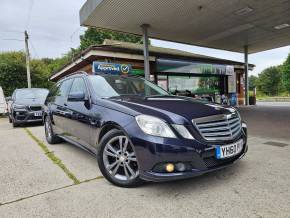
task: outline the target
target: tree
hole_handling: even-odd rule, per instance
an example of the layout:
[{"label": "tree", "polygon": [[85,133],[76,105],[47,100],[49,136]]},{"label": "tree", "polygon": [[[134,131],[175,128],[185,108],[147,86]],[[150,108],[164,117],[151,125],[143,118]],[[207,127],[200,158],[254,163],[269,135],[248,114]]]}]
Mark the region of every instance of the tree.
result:
[{"label": "tree", "polygon": [[282,72],[282,82],[287,92],[290,93],[290,54],[289,54],[286,60],[282,66],[281,68]]},{"label": "tree", "polygon": [[249,90],[252,91],[253,91],[256,86],[257,88],[258,78],[258,77],[253,75],[252,74],[249,78]]},{"label": "tree", "polygon": [[142,44],[142,38],[143,37],[130,34],[117,32],[115,31],[108,30],[104,30],[92,28],[88,28],[83,35],[80,36],[80,49],[83,50],[87,48],[92,45],[101,44],[103,43],[105,39],[108,39],[121,41],[135,43]]},{"label": "tree", "polygon": [[35,59],[31,61],[31,73],[32,87],[37,88],[51,88],[49,87],[53,84],[48,80],[51,73],[49,66],[43,60],[39,60]]},{"label": "tree", "polygon": [[[93,45],[98,45],[103,44],[104,40],[108,39],[127,42],[142,44],[143,42],[142,37],[131,34],[123,33],[118,32],[109,30],[104,30],[93,28],[88,28],[83,35],[80,36],[80,45],[79,47],[75,49],[73,48],[63,56],[64,57],[54,59],[51,63],[49,59],[45,59],[44,61],[49,62],[49,67],[51,71],[51,72],[55,72],[59,70],[67,64],[71,62],[76,57],[84,50],[89,47]],[[150,45],[150,40],[149,43]]]},{"label": "tree", "polygon": [[[3,89],[6,96],[10,96],[16,88],[27,88],[27,76],[26,69],[25,54],[22,52],[6,52],[4,53],[0,53],[0,85]],[[51,82],[47,81],[51,72],[48,66],[45,61],[39,60],[31,60],[31,71],[32,87],[50,88]]]},{"label": "tree", "polygon": [[281,85],[281,75],[280,68],[278,67],[270,67],[266,69],[260,74],[259,73],[259,77],[257,85],[258,89],[259,90],[265,94],[270,96],[277,95],[279,94],[279,90]]},{"label": "tree", "polygon": [[22,52],[9,52],[5,53],[1,53],[0,56],[0,85],[3,89],[5,95],[7,96],[11,95],[14,90],[14,89],[19,88],[25,87],[27,86],[25,58],[25,54]]}]

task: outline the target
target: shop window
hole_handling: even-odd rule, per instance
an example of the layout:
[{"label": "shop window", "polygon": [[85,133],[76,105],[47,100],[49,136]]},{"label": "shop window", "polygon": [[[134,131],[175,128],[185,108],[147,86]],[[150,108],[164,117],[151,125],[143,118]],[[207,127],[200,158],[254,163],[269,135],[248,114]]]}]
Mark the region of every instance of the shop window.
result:
[{"label": "shop window", "polygon": [[158,75],[157,78],[157,85],[161,87],[165,90],[167,90],[168,85],[167,76],[165,75]]},{"label": "shop window", "polygon": [[212,77],[214,76],[208,77],[199,77],[179,76],[169,76],[168,81],[169,85],[168,83],[169,90],[171,93],[176,94],[179,92],[189,92],[193,94],[212,94],[219,93],[221,92],[220,81],[220,77]]}]

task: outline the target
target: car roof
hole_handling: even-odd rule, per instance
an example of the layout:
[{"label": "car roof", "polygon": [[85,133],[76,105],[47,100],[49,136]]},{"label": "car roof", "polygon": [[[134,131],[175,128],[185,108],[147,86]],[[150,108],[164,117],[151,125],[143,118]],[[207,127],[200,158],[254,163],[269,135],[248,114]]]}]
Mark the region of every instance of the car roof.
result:
[{"label": "car roof", "polygon": [[87,76],[88,74],[89,73],[82,71],[78,71],[80,72],[76,72],[68,75],[59,80],[57,83],[60,83],[68,79],[69,79],[82,76]]},{"label": "car roof", "polygon": [[115,74],[112,74],[100,72],[91,72],[89,73],[82,71],[78,72],[77,72],[70,74],[58,81],[58,83],[60,83],[68,79],[69,79],[82,76],[98,76],[96,75],[101,76],[118,76],[123,78],[127,77],[134,78],[144,78],[142,77],[137,75],[123,74],[119,75]]},{"label": "car roof", "polygon": [[102,73],[104,72],[98,73],[100,72],[95,72],[90,75],[93,75],[108,76],[117,76],[122,77],[137,78],[135,77],[140,78],[144,78],[138,75],[124,74],[119,74],[121,75],[116,74]]}]

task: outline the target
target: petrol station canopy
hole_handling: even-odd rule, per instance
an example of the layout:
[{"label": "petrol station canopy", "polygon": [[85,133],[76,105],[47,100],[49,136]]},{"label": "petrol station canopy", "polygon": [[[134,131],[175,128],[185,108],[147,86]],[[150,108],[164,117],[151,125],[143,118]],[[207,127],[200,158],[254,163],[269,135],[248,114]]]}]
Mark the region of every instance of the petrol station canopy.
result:
[{"label": "petrol station canopy", "polygon": [[285,46],[290,44],[290,0],[87,0],[80,11],[80,19],[81,25],[101,28],[142,35],[142,30],[141,25],[145,24],[149,24],[148,33],[149,37],[159,39],[206,47],[238,52],[243,52],[246,45],[249,53],[254,53],[279,47]]}]

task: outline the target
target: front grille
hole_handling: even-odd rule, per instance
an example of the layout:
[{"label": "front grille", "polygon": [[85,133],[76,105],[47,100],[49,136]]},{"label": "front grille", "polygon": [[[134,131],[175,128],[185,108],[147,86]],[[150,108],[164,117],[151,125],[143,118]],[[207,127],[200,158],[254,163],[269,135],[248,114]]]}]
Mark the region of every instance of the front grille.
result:
[{"label": "front grille", "polygon": [[27,119],[32,120],[40,120],[42,118],[40,117],[31,116]]},{"label": "front grille", "polygon": [[16,116],[17,121],[18,120],[22,120],[20,121],[25,120],[26,117],[24,116]]},{"label": "front grille", "polygon": [[235,138],[241,131],[242,127],[241,125],[241,121],[239,117],[236,113],[231,113],[233,114],[228,114],[216,115],[208,117],[201,118],[195,119],[192,121],[200,133],[203,138],[208,141],[214,141],[231,140]]},{"label": "front grille", "polygon": [[204,162],[207,168],[213,168],[220,167],[224,165],[229,164],[236,160],[240,155],[237,156],[225,159],[217,159],[214,157],[212,157],[204,158]]},{"label": "front grille", "polygon": [[42,110],[42,106],[31,106],[29,107],[31,111],[41,111]]}]

